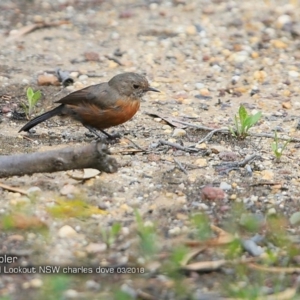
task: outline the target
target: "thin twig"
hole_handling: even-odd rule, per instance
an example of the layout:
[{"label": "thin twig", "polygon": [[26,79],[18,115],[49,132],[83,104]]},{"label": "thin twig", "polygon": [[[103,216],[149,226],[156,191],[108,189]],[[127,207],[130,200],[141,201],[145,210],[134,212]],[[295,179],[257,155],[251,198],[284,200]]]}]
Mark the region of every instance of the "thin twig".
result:
[{"label": "thin twig", "polygon": [[113,154],[125,154],[134,153],[138,153],[145,152],[145,150],[133,149],[128,149],[118,150],[114,151],[110,149],[110,153]]},{"label": "thin twig", "polygon": [[130,139],[124,136],[121,136],[125,139],[126,139],[133,144],[133,146],[137,148],[139,150],[145,152],[146,152],[148,151],[142,148]]},{"label": "thin twig", "polygon": [[224,133],[229,133],[229,130],[224,128],[219,128],[221,129],[215,129],[210,132],[196,144],[189,147],[190,148],[194,148],[206,141],[209,141],[215,133],[219,132]]},{"label": "thin twig", "polygon": [[163,140],[159,140],[159,143],[162,145],[166,145],[177,149],[180,150],[188,152],[198,152],[201,150],[199,149],[188,148],[176,143],[174,143],[167,141]]},{"label": "thin twig", "polygon": [[26,136],[23,136],[23,139],[25,139],[31,142],[33,142],[35,141]]},{"label": "thin twig", "polygon": [[143,300],[153,300],[157,299],[156,297],[152,296],[152,295],[145,292],[141,290],[137,290],[137,294],[138,298],[139,298]]},{"label": "thin twig", "polygon": [[119,65],[122,66],[124,65],[116,58],[112,57],[108,55],[105,55],[105,57],[109,60],[113,61]]},{"label": "thin twig", "polygon": [[188,175],[187,171],[185,169],[179,161],[174,157],[173,156],[174,161],[177,165],[179,169],[180,170],[187,175]]},{"label": "thin twig", "polygon": [[[250,136],[259,137],[263,137],[270,138],[274,139],[274,134],[262,133],[249,133]],[[291,137],[278,137],[278,140],[280,140],[292,142],[300,142],[300,139]]]},{"label": "thin twig", "polygon": [[[213,134],[217,132],[228,133],[229,133],[229,129],[225,128],[218,128],[218,129],[190,123],[178,120],[176,120],[176,122],[184,125],[202,130],[209,131],[214,131]],[[257,137],[261,137],[270,138],[274,139],[274,134],[266,133],[248,133],[249,136]],[[281,137],[277,139],[279,139],[284,141],[295,142],[300,142],[300,139],[298,138],[286,137]],[[203,141],[201,140],[198,144],[202,143]],[[212,137],[208,135],[207,138],[208,138]],[[205,136],[204,140],[206,138]]]},{"label": "thin twig", "polygon": [[176,123],[178,123],[191,127],[196,128],[201,130],[210,131],[214,130],[217,128],[213,128],[200,125],[193,124],[191,123],[178,120],[176,120]]},{"label": "thin twig", "polygon": [[260,157],[256,154],[254,154],[246,158],[242,161],[238,162],[229,162],[221,164],[216,166],[216,170],[219,172],[224,172],[226,173],[233,169],[235,169],[246,166],[246,165],[254,160],[259,158]]},{"label": "thin twig", "polygon": [[28,194],[27,192],[21,189],[12,187],[4,184],[0,183],[0,187],[6,190],[19,193],[27,196]]},{"label": "thin twig", "polygon": [[279,185],[283,185],[283,183],[277,182],[258,182],[256,183],[250,184],[251,187],[259,186],[264,185],[268,185],[272,186]]}]

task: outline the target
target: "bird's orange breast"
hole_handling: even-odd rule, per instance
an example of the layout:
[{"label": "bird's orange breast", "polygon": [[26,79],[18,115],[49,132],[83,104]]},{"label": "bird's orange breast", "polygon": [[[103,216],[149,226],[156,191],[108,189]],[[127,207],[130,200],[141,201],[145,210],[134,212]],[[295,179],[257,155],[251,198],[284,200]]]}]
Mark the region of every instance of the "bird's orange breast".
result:
[{"label": "bird's orange breast", "polygon": [[97,105],[93,104],[85,103],[85,105],[67,105],[72,112],[72,117],[80,122],[84,125],[88,125],[97,129],[104,129],[121,124],[131,119],[135,114],[138,110],[140,106],[140,100],[129,100],[124,101],[122,100],[118,100],[113,107],[111,107],[104,109],[99,108]]}]

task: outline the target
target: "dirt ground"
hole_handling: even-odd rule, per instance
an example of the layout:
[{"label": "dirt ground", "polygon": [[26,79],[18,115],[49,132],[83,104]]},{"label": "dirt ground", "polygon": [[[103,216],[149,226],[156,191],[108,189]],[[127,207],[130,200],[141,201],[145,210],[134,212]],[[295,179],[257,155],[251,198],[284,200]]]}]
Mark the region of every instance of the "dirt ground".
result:
[{"label": "dirt ground", "polygon": [[[145,75],[153,87],[159,89],[161,93],[147,93],[139,111],[128,123],[109,130],[119,132],[145,150],[140,152],[126,137],[108,147],[120,166],[117,173],[111,174],[102,173],[89,179],[75,180],[67,171],[1,179],[1,183],[30,192],[30,196],[0,188],[0,208],[1,217],[0,252],[19,256],[18,265],[103,266],[133,265],[145,267],[145,274],[132,277],[128,275],[58,275],[52,277],[42,274],[2,274],[0,278],[0,299],[211,299],[234,297],[223,285],[235,283],[241,288],[255,277],[247,271],[241,276],[225,268],[219,271],[181,273],[181,284],[185,286],[184,292],[176,289],[177,281],[162,270],[163,261],[174,248],[195,237],[191,228],[190,216],[203,211],[209,223],[235,234],[242,215],[251,214],[264,220],[270,216],[283,217],[280,228],[297,239],[298,230],[297,221],[290,220],[299,210],[299,159],[300,59],[300,6],[299,1],[162,0],[153,1],[93,0],[17,1],[1,0],[0,5],[0,155],[7,155],[43,151],[69,146],[77,147],[95,140],[84,127],[70,120],[54,118],[35,127],[32,133],[17,133],[26,121],[21,103],[26,102],[26,90],[29,86],[42,92],[42,100],[37,104],[36,115],[55,106],[54,101],[71,92],[93,84],[103,82],[122,72],[137,72]],[[192,124],[215,128],[227,128],[231,126],[241,103],[250,114],[262,111],[262,118],[249,132],[259,134],[272,134],[276,131],[280,137],[295,138],[288,144],[278,164],[271,148],[273,138],[250,136],[242,141],[230,135],[218,133],[197,146],[198,151],[187,151],[188,146],[194,145],[210,132],[187,126],[166,122],[163,118],[171,118]],[[146,259],[138,247],[137,212],[149,228],[156,228],[155,243],[159,249],[153,257]],[[59,86],[38,86],[37,75],[54,72],[56,68],[71,72],[75,82],[66,88]],[[295,287],[298,279],[294,274],[286,277],[282,287],[275,289],[270,276],[263,277],[258,295],[263,296]],[[257,158],[247,164],[224,173],[217,171],[216,166],[230,160],[242,161],[255,153]],[[207,185],[221,188],[226,195],[217,199],[203,196],[202,188]],[[210,249],[197,260],[211,261],[219,259],[225,255]],[[118,236],[110,243],[107,238],[116,222],[122,224]],[[50,25],[26,33],[26,26],[42,21]],[[79,203],[79,212],[67,207],[73,201]],[[240,295],[234,299],[257,299],[252,297]],[[267,242],[262,247],[265,252],[271,251]],[[300,250],[295,245],[295,257],[299,256]],[[266,226],[257,230],[261,234]],[[91,51],[97,60],[90,58]],[[184,149],[175,148],[179,143]],[[11,228],[7,229],[7,223],[12,223]]]}]

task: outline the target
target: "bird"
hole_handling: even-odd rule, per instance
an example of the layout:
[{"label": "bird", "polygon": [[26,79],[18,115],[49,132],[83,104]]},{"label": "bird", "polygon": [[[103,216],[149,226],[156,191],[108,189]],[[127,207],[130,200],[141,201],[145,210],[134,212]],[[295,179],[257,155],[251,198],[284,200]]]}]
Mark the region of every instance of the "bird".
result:
[{"label": "bird", "polygon": [[125,72],[115,76],[107,82],[89,86],[80,90],[75,91],[55,102],[60,104],[59,106],[38,116],[31,120],[22,127],[18,132],[28,131],[35,126],[40,123],[55,116],[69,117],[79,122],[88,129],[98,136],[96,130],[99,130],[109,137],[113,137],[103,130],[126,122],[132,118],[140,108],[140,102],[144,94],[149,91],[156,92],[160,91],[150,86],[148,80],[143,76],[139,74],[131,72]]}]

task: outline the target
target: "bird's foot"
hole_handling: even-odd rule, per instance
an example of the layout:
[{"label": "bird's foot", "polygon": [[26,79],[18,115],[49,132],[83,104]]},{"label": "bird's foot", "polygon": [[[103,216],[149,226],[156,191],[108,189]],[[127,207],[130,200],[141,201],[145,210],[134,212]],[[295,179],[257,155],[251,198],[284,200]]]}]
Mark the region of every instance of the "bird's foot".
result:
[{"label": "bird's foot", "polygon": [[89,137],[94,136],[95,136],[103,142],[106,143],[110,144],[118,142],[121,137],[121,134],[119,133],[108,134],[106,131],[102,130],[99,131],[103,133],[104,134],[100,134],[95,128],[87,126],[85,126],[89,131],[92,134],[87,133]]}]

